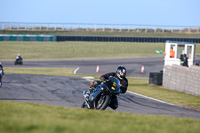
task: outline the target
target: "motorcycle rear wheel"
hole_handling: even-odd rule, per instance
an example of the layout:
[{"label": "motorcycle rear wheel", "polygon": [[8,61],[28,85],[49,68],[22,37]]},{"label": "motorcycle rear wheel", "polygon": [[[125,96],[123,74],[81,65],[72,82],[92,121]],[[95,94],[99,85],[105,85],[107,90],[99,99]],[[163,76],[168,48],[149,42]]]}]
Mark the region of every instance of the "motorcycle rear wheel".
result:
[{"label": "motorcycle rear wheel", "polygon": [[108,107],[110,100],[110,96],[108,95],[100,95],[97,99],[96,101],[95,99],[94,106],[96,110],[104,110]]}]

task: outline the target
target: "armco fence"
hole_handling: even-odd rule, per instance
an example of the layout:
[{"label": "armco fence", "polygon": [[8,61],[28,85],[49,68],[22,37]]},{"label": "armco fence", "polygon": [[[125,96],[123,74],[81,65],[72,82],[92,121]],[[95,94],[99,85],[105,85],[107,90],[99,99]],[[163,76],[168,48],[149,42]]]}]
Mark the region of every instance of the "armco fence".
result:
[{"label": "armco fence", "polygon": [[167,25],[151,25],[131,24],[109,24],[89,23],[41,23],[21,22],[0,22],[0,30],[5,30],[10,31],[14,30],[23,31],[89,31],[100,32],[98,31],[105,32],[142,32],[146,33],[150,32],[175,33],[200,33],[200,26],[187,26]]}]

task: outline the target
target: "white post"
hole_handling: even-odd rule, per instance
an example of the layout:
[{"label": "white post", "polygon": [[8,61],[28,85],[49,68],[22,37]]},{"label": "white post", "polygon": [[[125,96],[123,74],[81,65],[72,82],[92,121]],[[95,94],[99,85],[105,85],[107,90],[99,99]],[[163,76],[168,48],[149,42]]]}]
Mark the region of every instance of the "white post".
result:
[{"label": "white post", "polygon": [[164,27],[163,25],[162,33],[164,33]]},{"label": "white post", "polygon": [[12,28],[12,23],[10,21],[10,31]]},{"label": "white post", "polygon": [[146,26],[145,33],[147,33],[148,26]]},{"label": "white post", "polygon": [[2,23],[2,30],[4,30],[4,23]]},{"label": "white post", "polygon": [[95,23],[94,30],[96,33],[96,25]]},{"label": "white post", "polygon": [[56,22],[55,25],[54,30],[56,30]]},{"label": "white post", "polygon": [[171,33],[173,33],[173,25],[171,28]]},{"label": "white post", "polygon": [[48,22],[47,29],[48,31],[49,28],[49,24]]},{"label": "white post", "polygon": [[40,24],[40,32],[42,28],[42,24]]},{"label": "white post", "polygon": [[121,23],[120,25],[120,33],[121,31]]},{"label": "white post", "polygon": [[191,25],[189,28],[189,33],[191,33]]},{"label": "white post", "polygon": [[86,31],[88,31],[88,24],[86,24]]},{"label": "white post", "polygon": [[112,23],[112,27],[111,31],[113,32],[113,25]]},{"label": "white post", "polygon": [[130,32],[130,24],[128,27],[128,32]]},{"label": "white post", "polygon": [[17,31],[18,29],[19,31],[20,24],[18,23]]},{"label": "white post", "polygon": [[105,25],[103,25],[103,33],[105,30]]}]

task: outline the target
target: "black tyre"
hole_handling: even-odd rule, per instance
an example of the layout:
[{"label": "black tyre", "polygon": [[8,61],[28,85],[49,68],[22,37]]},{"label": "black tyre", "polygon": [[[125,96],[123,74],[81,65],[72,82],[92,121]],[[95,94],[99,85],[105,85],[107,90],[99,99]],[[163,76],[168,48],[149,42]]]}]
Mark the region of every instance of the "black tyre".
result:
[{"label": "black tyre", "polygon": [[108,106],[110,102],[110,96],[108,95],[100,95],[94,103],[94,106],[96,110],[105,110]]}]

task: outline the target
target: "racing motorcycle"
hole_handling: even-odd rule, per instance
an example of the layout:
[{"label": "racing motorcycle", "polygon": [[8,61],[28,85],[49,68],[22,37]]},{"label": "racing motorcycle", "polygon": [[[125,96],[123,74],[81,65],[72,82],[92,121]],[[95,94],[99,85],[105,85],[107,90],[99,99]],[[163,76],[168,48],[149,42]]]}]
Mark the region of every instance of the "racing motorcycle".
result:
[{"label": "racing motorcycle", "polygon": [[0,89],[2,85],[2,83],[3,71],[4,70],[0,69]]},{"label": "racing motorcycle", "polygon": [[[118,95],[119,95],[121,91],[120,90],[120,82],[117,78],[110,76],[108,80],[104,81],[93,90],[90,95],[87,101],[86,98],[85,98],[83,103],[81,107],[82,108],[94,109],[99,110],[105,110],[109,105],[113,96]],[[83,91],[83,96],[85,96],[87,92],[88,91]]]},{"label": "racing motorcycle", "polygon": [[18,64],[23,65],[23,60],[21,59],[16,59],[14,63],[16,66]]}]

